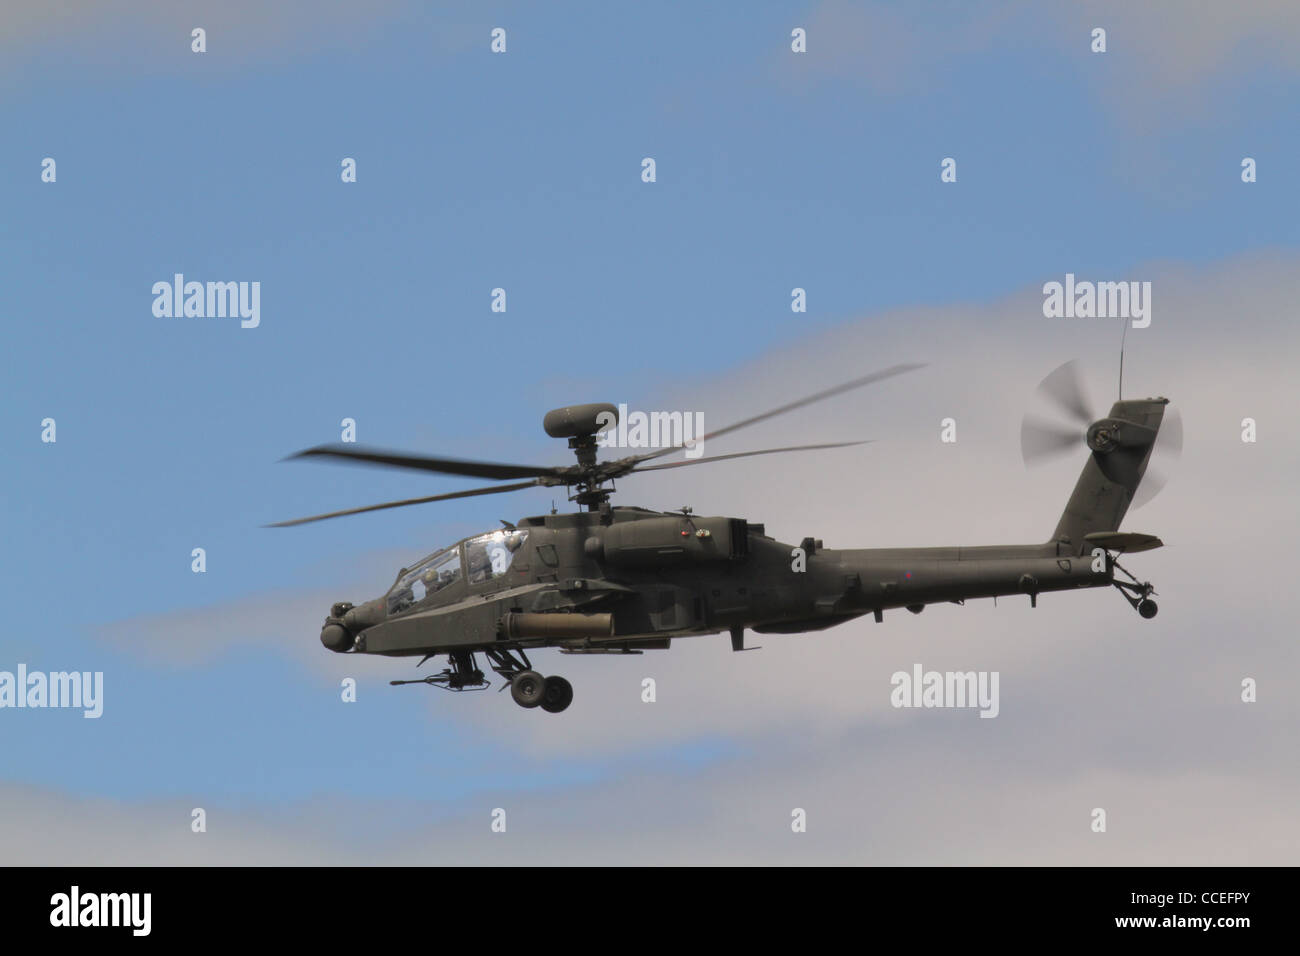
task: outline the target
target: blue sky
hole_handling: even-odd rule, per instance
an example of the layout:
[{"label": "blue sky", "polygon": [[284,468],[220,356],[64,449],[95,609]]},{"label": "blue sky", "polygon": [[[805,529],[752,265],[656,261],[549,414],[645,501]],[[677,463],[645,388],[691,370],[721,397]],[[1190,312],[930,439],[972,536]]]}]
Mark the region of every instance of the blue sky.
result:
[{"label": "blue sky", "polygon": [[[305,30],[214,12],[205,55],[189,53],[189,27],[206,23],[204,4],[102,24],[87,15],[28,34],[8,23],[3,45],[0,253],[5,264],[4,391],[0,422],[7,439],[2,561],[7,624],[0,632],[0,668],[104,670],[106,714],[3,712],[0,739],[8,781],[122,802],[179,797],[221,806],[276,806],[325,797],[452,802],[480,793],[559,791],[617,777],[633,766],[683,778],[762,746],[701,724],[692,734],[590,754],[534,755],[476,723],[419,688],[388,690],[404,662],[366,669],[359,704],[342,706],[335,683],[303,668],[281,639],[241,640],[197,660],[170,662],[103,638],[106,625],[205,608],[218,621],[228,603],[312,589],[356,602],[383,592],[399,565],[474,531],[550,507],[549,491],[387,512],[289,530],[261,529],[267,521],[468,486],[462,480],[283,462],[284,454],[338,438],[340,419],[355,418],[361,442],[457,455],[562,463],[568,452],[540,431],[542,412],[561,403],[608,400],[645,408],[811,335],[900,308],[991,301],[1071,272],[1118,279],[1155,260],[1195,267],[1254,253],[1297,250],[1296,188],[1285,169],[1300,148],[1294,113],[1300,81],[1285,57],[1235,54],[1202,72],[1150,54],[1162,35],[1103,5],[1112,51],[1088,53],[1089,17],[978,3],[959,17],[949,5],[704,4],[653,10],[641,5],[435,5],[390,3]],[[261,323],[154,317],[150,286],[179,272],[192,279],[261,281]],[[328,596],[294,639],[314,652]],[[789,52],[789,31],[810,26],[806,60]],[[1241,157],[1258,158],[1260,182],[1240,182]],[[508,53],[489,53],[491,27],[508,29]],[[808,314],[789,311],[792,287],[808,289]],[[958,183],[940,184],[939,162],[957,158]],[[340,183],[341,158],[357,159],[358,183]],[[191,548],[207,549],[207,573],[190,573]],[[58,444],[40,443],[43,418],[57,419]],[[490,312],[490,290],[507,289],[508,312]],[[656,158],[658,182],[640,182],[643,156]],[[45,156],[57,160],[58,183],[39,181]],[[893,60],[887,83],[869,64]]]}]

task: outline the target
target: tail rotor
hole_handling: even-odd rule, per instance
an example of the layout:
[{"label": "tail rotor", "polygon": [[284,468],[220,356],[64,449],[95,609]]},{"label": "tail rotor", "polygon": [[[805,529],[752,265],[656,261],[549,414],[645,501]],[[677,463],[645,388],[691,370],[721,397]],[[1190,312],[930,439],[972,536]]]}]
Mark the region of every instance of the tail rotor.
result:
[{"label": "tail rotor", "polygon": [[1022,422],[1021,433],[1022,457],[1026,465],[1037,464],[1072,452],[1086,441],[1088,428],[1096,418],[1083,386],[1077,359],[1062,365],[1044,378],[1037,388],[1038,394],[1052,403],[1069,421],[1065,423],[1052,422],[1045,419],[1026,416]]},{"label": "tail rotor", "polygon": [[[1026,466],[1037,465],[1089,448],[1094,452],[1098,467],[1104,477],[1130,488],[1132,500],[1128,507],[1136,508],[1152,500],[1167,483],[1167,468],[1180,457],[1183,441],[1183,429],[1180,414],[1160,398],[1161,414],[1155,417],[1146,400],[1121,400],[1115,404],[1107,417],[1098,419],[1088,395],[1078,360],[1071,360],[1058,367],[1042,380],[1035,391],[1054,413],[1049,417],[1026,413],[1021,426],[1021,453]],[[1134,472],[1126,466],[1123,457],[1117,459],[1111,454],[1116,448],[1134,442],[1134,425],[1158,428],[1149,458],[1155,467],[1147,467],[1146,458],[1141,459],[1140,471]]]}]

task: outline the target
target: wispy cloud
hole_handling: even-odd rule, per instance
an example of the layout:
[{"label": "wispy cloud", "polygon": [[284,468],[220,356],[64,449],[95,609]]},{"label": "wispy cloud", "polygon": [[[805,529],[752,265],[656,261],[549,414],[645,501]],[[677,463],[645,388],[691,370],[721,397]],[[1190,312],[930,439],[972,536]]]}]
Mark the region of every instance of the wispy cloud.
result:
[{"label": "wispy cloud", "polygon": [[[46,62],[61,60],[66,67],[81,63],[110,67],[121,75],[169,71],[192,60],[191,33],[197,27],[206,31],[207,52],[202,66],[216,69],[240,67],[252,61],[280,62],[326,50],[360,46],[414,7],[408,0],[379,0],[361,5],[341,0],[285,0],[273,3],[250,0],[53,0],[37,3],[10,2],[0,5],[0,48],[11,65],[37,57]],[[447,29],[430,36],[430,49],[463,48],[469,33]]]},{"label": "wispy cloud", "polygon": [[[1173,0],[1152,0],[1138,4],[1109,0],[1082,5],[1048,5],[1015,0],[995,0],[974,4],[897,4],[880,1],[823,0],[806,19],[808,54],[796,57],[782,55],[776,63],[781,76],[798,88],[817,89],[827,82],[848,83],[888,96],[937,90],[983,58],[999,56],[1030,46],[1059,53],[1058,69],[1076,74],[1092,86],[1125,124],[1146,127],[1190,119],[1204,110],[1207,99],[1219,100],[1242,92],[1232,80],[1266,69],[1300,74],[1300,7],[1289,0],[1258,0],[1237,4],[1189,4]],[[1095,57],[1090,50],[1092,29],[1107,30],[1107,54]]]}]

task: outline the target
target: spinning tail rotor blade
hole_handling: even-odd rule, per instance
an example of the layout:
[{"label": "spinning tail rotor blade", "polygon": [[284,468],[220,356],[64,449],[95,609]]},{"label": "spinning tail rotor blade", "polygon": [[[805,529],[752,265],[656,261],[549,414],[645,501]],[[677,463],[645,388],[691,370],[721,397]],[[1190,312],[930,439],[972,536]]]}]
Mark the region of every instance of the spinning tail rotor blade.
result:
[{"label": "spinning tail rotor blade", "polygon": [[1096,419],[1083,387],[1077,361],[1073,360],[1060,366],[1047,376],[1038,386],[1038,391],[1049,399],[1074,420],[1086,428]]},{"label": "spinning tail rotor blade", "polygon": [[1033,464],[1068,453],[1085,442],[1085,434],[1076,428],[1068,428],[1032,419],[1027,418],[1022,422],[1021,435],[1021,443],[1022,457],[1026,465]]},{"label": "spinning tail rotor blade", "polygon": [[1141,482],[1137,489],[1130,507],[1130,511],[1141,507],[1155,497],[1166,485],[1167,479],[1161,472],[1148,467],[1144,474]]},{"label": "spinning tail rotor blade", "polygon": [[[1151,461],[1161,461],[1161,469],[1178,460],[1181,454],[1183,443],[1183,430],[1181,416],[1177,409],[1169,406],[1166,410],[1152,450]],[[1131,503],[1131,509],[1138,508],[1149,502],[1163,489],[1167,482],[1167,478],[1164,472],[1153,468],[1149,465]]]},{"label": "spinning tail rotor blade", "polygon": [[1172,405],[1167,407],[1155,445],[1155,450],[1162,454],[1166,454],[1175,459],[1181,456],[1183,445],[1183,428],[1180,411]]}]

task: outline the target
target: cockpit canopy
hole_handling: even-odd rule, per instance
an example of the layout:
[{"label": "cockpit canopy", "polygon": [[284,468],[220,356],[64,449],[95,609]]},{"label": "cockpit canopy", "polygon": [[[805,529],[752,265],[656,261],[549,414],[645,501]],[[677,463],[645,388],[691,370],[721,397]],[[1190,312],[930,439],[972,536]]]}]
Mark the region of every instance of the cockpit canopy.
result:
[{"label": "cockpit canopy", "polygon": [[526,542],[529,531],[503,529],[471,537],[427,557],[411,568],[403,570],[387,595],[388,614],[399,613],[466,580],[472,586],[493,580],[507,573],[516,554]]}]

